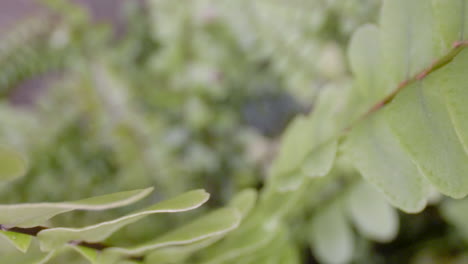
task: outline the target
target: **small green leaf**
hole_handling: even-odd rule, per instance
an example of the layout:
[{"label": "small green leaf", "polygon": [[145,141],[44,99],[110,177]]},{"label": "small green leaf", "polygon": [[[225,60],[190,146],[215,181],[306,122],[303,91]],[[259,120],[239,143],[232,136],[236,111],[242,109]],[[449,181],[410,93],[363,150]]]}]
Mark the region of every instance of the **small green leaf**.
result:
[{"label": "small green leaf", "polygon": [[203,240],[190,244],[180,246],[176,246],[164,248],[157,250],[151,252],[145,256],[145,263],[150,264],[172,264],[185,263],[185,260],[193,253],[211,245],[216,242],[224,236],[219,236]]},{"label": "small green leaf", "polygon": [[463,146],[466,153],[468,153],[468,124],[467,120],[468,116],[468,106],[467,102],[468,94],[468,84],[466,81],[466,77],[468,73],[468,50],[464,50],[459,54],[445,70],[446,76],[444,76],[444,86],[440,88],[445,91],[446,98],[446,102],[454,128]]},{"label": "small green leaf", "polygon": [[399,223],[398,215],[394,208],[389,205],[382,194],[377,192],[373,187],[366,183],[360,182],[354,186],[348,197],[347,202],[348,207],[351,218],[357,228],[362,234],[370,239],[380,242],[387,242],[392,240],[397,235]]},{"label": "small green leaf", "polygon": [[337,104],[336,99],[343,96],[343,92],[337,87],[329,86],[322,91],[319,97],[317,106],[313,113],[307,116],[298,116],[288,128],[283,137],[279,153],[273,165],[272,172],[272,181],[277,185],[280,190],[287,191],[297,189],[302,182],[304,176],[309,177],[321,177],[326,175],[330,170],[334,161],[337,149],[337,144],[336,140],[330,140],[336,134],[338,129],[337,120],[338,116],[341,112],[339,110],[340,104]]},{"label": "small green leaf", "polygon": [[38,247],[35,243],[31,243],[33,244],[30,249],[28,249],[27,253],[17,251],[9,252],[3,252],[0,255],[0,263],[10,264],[8,263],[21,264],[45,264],[56,255],[56,251],[48,252],[41,252]]},{"label": "small green leaf", "polygon": [[257,198],[257,192],[253,189],[246,189],[235,195],[234,198],[230,201],[229,206],[237,209],[241,214],[244,219],[249,213],[255,205]]},{"label": "small green leaf", "polygon": [[216,247],[203,256],[201,263],[206,264],[219,264],[230,263],[237,260],[242,257],[256,252],[267,246],[275,237],[275,229],[259,223],[258,221],[254,222],[251,221],[247,224],[243,224],[241,229],[237,230],[228,236],[222,243],[215,245]]},{"label": "small green leaf", "polygon": [[421,71],[430,64],[436,57],[440,55],[440,51],[436,51],[435,47],[431,44],[435,38],[434,33],[431,1],[425,0],[385,0],[383,4],[380,23],[381,40],[384,68],[379,70],[384,72],[389,85],[392,89],[396,88],[398,84],[408,79]]},{"label": "small green leaf", "polygon": [[[465,0],[432,0],[434,15],[434,20],[435,20],[442,45],[442,49],[449,50],[452,46],[456,41],[461,41],[468,38],[468,19],[466,19],[468,12],[468,2]],[[440,44],[437,40],[435,44]]]},{"label": "small green leaf", "polygon": [[379,36],[380,33],[378,28],[374,25],[364,25],[357,30],[353,35],[350,42],[349,51],[349,57],[350,65],[355,77],[356,85],[365,101],[365,102],[374,103],[379,99],[388,94],[390,87],[382,85],[381,76],[382,67],[381,48]]},{"label": "small green leaf", "polygon": [[0,181],[8,181],[23,176],[26,172],[27,168],[27,164],[26,160],[24,156],[18,152],[6,146],[0,145]]},{"label": "small green leaf", "polygon": [[[457,85],[448,80],[452,77],[451,67],[445,67],[416,82],[402,90],[390,104],[384,110],[387,121],[401,142],[404,148],[410,155],[427,179],[442,193],[455,198],[460,198],[468,194],[468,160],[467,152],[463,146],[460,135],[463,135],[467,131],[458,131],[454,125],[454,121],[446,101],[446,91],[452,85]],[[467,73],[466,67],[459,71]]]},{"label": "small green leaf", "polygon": [[102,210],[125,206],[133,203],[147,196],[154,188],[143,189],[116,193],[70,202],[54,203],[38,203],[22,204],[0,205],[0,223],[5,226],[26,227],[31,227],[43,224],[47,220],[59,214],[75,210]]},{"label": "small green leaf", "polygon": [[165,247],[174,246],[178,246],[193,243],[213,237],[223,235],[237,228],[241,220],[241,215],[236,209],[224,208],[215,211],[207,215],[201,217],[188,224],[159,237],[151,241],[132,247],[125,248],[113,247],[105,250],[126,255],[135,255],[142,254],[145,252]]},{"label": "small green leaf", "polygon": [[98,264],[97,261],[99,253],[97,250],[91,248],[80,246],[70,246],[84,257],[91,263],[94,264]]},{"label": "small green leaf", "polygon": [[28,249],[33,237],[29,235],[19,233],[15,232],[5,231],[0,231],[0,235],[4,237],[18,249],[23,252],[26,252]]},{"label": "small green leaf", "polygon": [[335,203],[327,207],[312,219],[310,239],[311,244],[314,254],[321,263],[330,264],[338,264],[349,263],[353,257],[354,243],[353,234],[342,210],[340,202],[335,202]]},{"label": "small green leaf", "polygon": [[346,155],[366,180],[374,185],[383,192],[391,204],[407,212],[419,212],[425,207],[427,198],[430,191],[430,185],[413,162],[411,157],[401,145],[398,139],[386,122],[380,112],[375,114],[362,122],[356,127],[352,131],[343,147]]},{"label": "small green leaf", "polygon": [[77,241],[98,242],[106,239],[107,238],[119,229],[127,225],[135,222],[151,214],[162,213],[171,213],[187,211],[194,209],[200,206],[208,200],[209,194],[202,190],[194,190],[165,201],[163,201],[143,210],[109,221],[93,225],[80,228],[53,228],[41,231],[37,236],[41,243],[41,249],[44,251],[49,251],[53,249],[58,248],[70,241]]}]

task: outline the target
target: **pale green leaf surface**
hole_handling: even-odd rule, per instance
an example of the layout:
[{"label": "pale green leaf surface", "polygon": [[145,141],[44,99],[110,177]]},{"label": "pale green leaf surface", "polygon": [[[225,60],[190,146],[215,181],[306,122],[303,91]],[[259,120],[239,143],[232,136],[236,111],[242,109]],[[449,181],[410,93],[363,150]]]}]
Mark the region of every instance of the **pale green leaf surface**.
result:
[{"label": "pale green leaf surface", "polygon": [[227,237],[227,238],[206,254],[201,263],[208,264],[216,264],[229,263],[232,261],[236,261],[242,257],[258,251],[265,247],[274,239],[275,235],[274,228],[271,229],[257,221],[249,221],[249,223],[243,224],[240,229],[235,231]]},{"label": "pale green leaf surface", "polygon": [[384,196],[368,184],[364,182],[360,182],[354,186],[347,199],[348,210],[352,220],[357,228],[362,234],[370,239],[380,242],[388,242],[395,238],[398,232],[399,222],[398,215],[394,208],[388,204]]},{"label": "pale green leaf surface", "polygon": [[454,127],[464,147],[465,150],[468,154],[468,84],[467,80],[468,72],[468,50],[463,50],[445,70],[446,76],[444,76],[444,85],[440,88],[445,91],[446,101]]},{"label": "pale green leaf surface", "polygon": [[22,252],[17,251],[9,253],[4,253],[0,254],[0,263],[10,264],[43,264],[47,263],[52,257],[56,255],[56,251],[48,252],[41,252],[37,246],[32,246],[26,254]]},{"label": "pale green leaf surface", "polygon": [[0,235],[2,236],[19,250],[22,252],[26,252],[28,249],[30,245],[33,238],[32,236],[15,232],[5,231],[0,231]]},{"label": "pale green leaf surface", "polygon": [[91,248],[80,246],[71,246],[73,249],[79,253],[84,257],[91,263],[94,264],[98,264],[97,260],[100,253],[96,250]]},{"label": "pale green leaf surface", "polygon": [[145,256],[145,263],[150,264],[173,264],[184,263],[185,260],[190,257],[191,254],[202,249],[211,245],[223,237],[218,235],[218,237],[214,237],[196,242],[191,244],[181,246],[177,246],[159,249],[151,252]]},{"label": "pale green leaf surface", "polygon": [[381,49],[380,45],[379,30],[375,25],[368,24],[361,27],[354,33],[351,39],[348,53],[350,65],[355,77],[357,87],[364,98],[367,102],[374,103],[374,102],[388,93],[388,87],[384,87],[380,79],[382,67]]},{"label": "pale green leaf surface", "polygon": [[270,242],[261,248],[257,248],[254,254],[247,254],[234,259],[226,263],[232,264],[236,263],[255,264],[257,263],[262,264],[273,264],[278,263],[284,250],[290,243],[288,240],[288,235],[284,227],[278,226],[274,231],[275,237],[269,241]]},{"label": "pale green leaf surface", "polygon": [[432,0],[434,15],[434,19],[436,23],[439,36],[442,48],[446,50],[450,49],[455,42],[463,40],[468,38],[468,0]]},{"label": "pale green leaf surface", "polygon": [[296,117],[283,136],[280,149],[278,156],[273,164],[272,173],[272,179],[279,188],[286,191],[297,189],[302,182],[304,176],[313,177],[318,177],[325,176],[331,168],[336,154],[337,144],[335,140],[331,140],[337,133],[337,126],[336,121],[339,110],[335,100],[341,96],[343,91],[336,87],[326,87],[321,93],[319,97],[317,106],[310,115]]},{"label": "pale green leaf surface", "polygon": [[468,157],[460,140],[449,112],[445,97],[445,91],[450,75],[450,68],[447,67],[433,73],[424,79],[405,88],[384,111],[391,128],[395,131],[403,146],[410,154],[428,180],[442,193],[456,198],[460,198],[466,195],[468,191]]},{"label": "pale green leaf surface", "polygon": [[127,255],[137,255],[149,251],[164,247],[183,245],[192,243],[213,237],[219,236],[227,233],[237,228],[241,220],[241,215],[236,209],[228,208],[224,208],[215,211],[207,215],[201,217],[188,224],[159,237],[154,240],[132,247],[124,248],[114,247],[106,249],[106,251],[110,251]]},{"label": "pale green leaf surface", "polygon": [[384,62],[384,70],[389,86],[395,88],[401,82],[408,79],[422,70],[429,65],[439,55],[441,51],[437,51],[433,45],[434,35],[432,8],[431,1],[425,0],[384,0],[383,5],[380,22],[381,42]]},{"label": "pale green leaf surface", "polygon": [[105,195],[71,202],[53,203],[34,203],[22,204],[0,205],[0,223],[6,226],[27,227],[31,227],[43,224],[47,220],[59,214],[75,210],[102,210],[125,206],[133,203],[147,196],[154,188],[147,188],[138,190],[128,191]]},{"label": "pale green leaf surface", "polygon": [[339,203],[335,203],[323,209],[323,210],[313,217],[311,225],[310,242],[314,254],[321,263],[330,264],[340,264],[349,263],[353,256],[354,244],[354,240],[352,232],[340,204]]},{"label": "pale green leaf surface", "polygon": [[253,189],[246,189],[235,195],[231,200],[229,204],[229,206],[237,209],[241,214],[244,219],[247,215],[248,215],[255,205],[257,198],[257,192]]},{"label": "pale green leaf surface", "polygon": [[365,179],[374,185],[383,192],[391,204],[407,212],[419,212],[425,207],[427,198],[430,191],[430,185],[413,162],[411,157],[404,149],[396,136],[386,123],[381,113],[377,113],[353,129],[344,147],[345,152],[347,156]]},{"label": "pale green leaf surface", "polygon": [[107,238],[119,229],[127,225],[135,222],[151,214],[162,213],[171,213],[187,211],[194,209],[200,206],[208,200],[209,194],[202,190],[195,190],[180,195],[174,198],[163,201],[147,208],[125,216],[109,221],[81,228],[53,228],[41,231],[38,235],[38,239],[41,241],[41,250],[48,251],[57,248],[72,240],[92,242],[98,242]]},{"label": "pale green leaf surface", "polygon": [[[282,138],[280,150],[272,169],[275,180],[282,181],[284,177],[291,175],[291,172],[298,168],[302,163],[314,141],[312,137],[313,131],[313,125],[307,117],[303,116],[299,116],[294,119],[285,132]],[[286,179],[286,184],[293,186],[299,185],[300,178],[294,177],[294,179]],[[285,188],[289,188],[283,183],[279,184]]]},{"label": "pale green leaf surface", "polygon": [[27,167],[27,163],[25,158],[23,155],[11,148],[6,146],[0,145],[0,181],[8,181],[22,176],[26,173]]}]

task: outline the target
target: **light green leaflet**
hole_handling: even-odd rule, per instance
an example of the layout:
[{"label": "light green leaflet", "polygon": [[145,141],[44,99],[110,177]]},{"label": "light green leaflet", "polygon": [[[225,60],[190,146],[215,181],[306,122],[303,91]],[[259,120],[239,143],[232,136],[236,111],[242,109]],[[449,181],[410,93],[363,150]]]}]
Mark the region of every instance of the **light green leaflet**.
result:
[{"label": "light green leaflet", "polygon": [[302,182],[299,173],[294,172],[303,162],[311,145],[313,140],[311,136],[314,128],[308,117],[302,116],[297,116],[288,127],[282,139],[280,151],[273,165],[272,171],[273,171],[273,180],[279,182],[278,185],[283,189],[295,189]]},{"label": "light green leaflet", "polygon": [[28,249],[33,237],[29,235],[14,232],[4,231],[0,231],[0,235],[2,236],[19,250],[25,253]]},{"label": "light green leaflet", "polygon": [[355,77],[357,87],[365,101],[370,103],[374,103],[388,93],[388,89],[394,87],[383,87],[381,79],[381,73],[382,65],[381,50],[379,38],[379,29],[374,25],[364,25],[354,33],[351,40],[348,53],[350,65]]},{"label": "light green leaflet", "polygon": [[145,256],[145,263],[150,264],[177,264],[182,263],[193,253],[211,245],[216,242],[224,236],[219,236],[203,240],[193,243],[181,246],[176,246],[172,247],[164,248],[151,252]]},{"label": "light green leaflet", "polygon": [[77,241],[96,242],[103,241],[119,229],[127,225],[135,222],[151,214],[162,213],[171,213],[187,211],[194,209],[200,206],[208,200],[209,194],[202,190],[195,190],[183,194],[169,200],[163,201],[145,209],[133,213],[110,221],[104,222],[90,226],[79,228],[53,228],[41,231],[37,236],[41,243],[41,249],[44,251],[49,251],[60,247],[70,241]]},{"label": "light green leaflet", "polygon": [[[274,230],[275,236],[268,244],[263,247],[258,249],[252,254],[248,254],[244,256],[241,256],[226,263],[227,264],[243,263],[248,264],[271,264],[280,263],[281,258],[286,247],[291,246],[291,242],[289,239],[288,234],[285,227],[279,226]],[[291,264],[296,262],[281,262],[284,263],[291,263]]]},{"label": "light green leaflet", "polygon": [[344,147],[345,152],[364,178],[383,192],[389,201],[395,206],[407,212],[416,212],[420,211],[425,207],[427,198],[430,191],[430,185],[412,161],[412,158],[405,152],[398,139],[393,132],[385,122],[381,113],[376,113],[353,129]]},{"label": "light green leaflet", "polygon": [[447,74],[444,77],[444,86],[440,88],[444,90],[446,97],[446,102],[454,128],[461,141],[466,152],[468,153],[468,102],[467,104],[468,96],[468,84],[467,80],[468,68],[468,50],[464,50],[458,55],[450,65],[449,64],[442,74]]},{"label": "light green leaflet", "polygon": [[441,55],[441,51],[437,51],[432,44],[435,38],[433,26],[432,7],[430,0],[384,0],[383,5],[380,22],[381,42],[384,62],[384,68],[380,70],[384,72],[389,85],[392,89],[396,88],[400,82],[408,79],[421,71],[430,64],[437,57]]},{"label": "light green leaflet", "polygon": [[25,158],[23,155],[11,148],[6,146],[0,145],[0,181],[8,181],[22,176],[26,173],[27,167],[27,163]]},{"label": "light green leaflet", "polygon": [[248,215],[255,205],[257,198],[257,192],[253,189],[245,189],[233,197],[229,204],[229,206],[237,209],[241,214],[244,219],[247,215]]},{"label": "light green leaflet", "polygon": [[106,249],[106,251],[114,252],[126,255],[138,255],[153,250],[164,247],[183,245],[196,242],[213,237],[223,235],[237,228],[241,220],[241,216],[237,209],[227,208],[223,208],[201,217],[188,224],[159,237],[154,240],[132,247],[124,248],[114,247]]},{"label": "light green leaflet", "polygon": [[344,92],[334,86],[324,89],[319,97],[318,104],[313,113],[308,116],[302,116],[296,117],[283,136],[280,151],[274,163],[272,170],[272,180],[278,188],[285,191],[297,189],[302,182],[303,176],[314,177],[318,177],[325,176],[331,168],[336,154],[337,144],[336,140],[328,141],[337,133],[336,120],[336,115],[340,113],[335,100]]},{"label": "light green leaflet", "polygon": [[392,240],[397,235],[399,223],[398,215],[394,208],[389,205],[382,194],[378,192],[368,184],[364,182],[360,182],[353,187],[346,201],[349,214],[355,225],[362,234],[370,239],[380,242],[387,242]]},{"label": "light green leaflet", "polygon": [[468,38],[468,0],[432,0],[434,14],[434,18],[436,22],[442,48],[446,50],[452,47],[454,42],[463,40]]},{"label": "light green leaflet", "polygon": [[354,243],[353,234],[338,200],[331,205],[325,208],[313,217],[311,225],[310,241],[314,254],[321,263],[330,264],[340,264],[349,263],[353,257]]},{"label": "light green leaflet", "polygon": [[27,253],[17,251],[7,252],[3,252],[0,255],[0,263],[10,264],[8,263],[17,264],[43,264],[48,263],[48,261],[56,255],[56,251],[48,252],[41,252],[38,247],[37,243],[32,243],[31,247],[28,249]]},{"label": "light green leaflet", "polygon": [[[453,117],[450,113],[446,98],[447,90],[451,90],[450,86],[457,85],[450,80],[454,68],[446,67],[431,74],[424,79],[405,88],[384,111],[389,124],[399,137],[404,146],[411,155],[429,181],[442,193],[457,198],[465,196],[468,192],[468,158],[459,136],[467,131],[457,131],[454,126]],[[467,68],[456,67],[457,71],[468,73]],[[460,122],[466,122],[466,118],[462,118]],[[458,85],[463,86],[466,80]],[[456,96],[463,96],[462,93]]]},{"label": "light green leaflet", "polygon": [[[210,245],[217,241],[224,236],[220,235],[194,243],[186,245],[181,246],[177,246],[165,248],[153,251],[145,258],[146,263],[183,263],[183,260],[190,256],[192,253]],[[257,198],[257,194],[255,190],[251,189],[246,189],[235,195],[230,202],[229,207],[237,209],[240,213],[243,220],[246,217],[254,206]]]},{"label": "light green leaflet", "polygon": [[208,264],[215,264],[228,263],[246,255],[256,252],[268,245],[268,243],[275,237],[275,226],[270,229],[266,226],[261,224],[257,221],[252,221],[251,217],[248,223],[243,224],[241,228],[229,235],[226,240],[219,244],[213,249],[206,254],[206,257],[202,259],[201,263]]},{"label": "light green leaflet", "polygon": [[104,210],[129,205],[147,196],[154,188],[147,188],[138,190],[128,191],[94,197],[77,201],[57,203],[38,203],[22,204],[0,205],[0,224],[6,226],[27,227],[31,227],[43,224],[47,220],[59,214],[75,210]]},{"label": "light green leaflet", "polygon": [[[354,127],[344,147],[346,155],[359,171],[365,179],[373,184],[382,191],[393,205],[407,212],[418,212],[424,208],[430,187],[410,157],[401,146],[398,139],[383,120],[381,113],[375,113]],[[356,76],[356,83],[363,93],[364,101],[370,105],[374,104],[376,99],[384,97],[388,92],[382,85],[384,82],[380,80],[382,71],[380,54],[379,29],[371,25],[367,25],[360,28],[354,35],[351,42],[349,51],[350,55],[350,63]],[[393,4],[388,3],[385,8],[394,9]],[[391,14],[392,10],[385,10],[387,16]],[[387,30],[395,30],[388,24]],[[407,36],[398,36],[402,38]]]}]

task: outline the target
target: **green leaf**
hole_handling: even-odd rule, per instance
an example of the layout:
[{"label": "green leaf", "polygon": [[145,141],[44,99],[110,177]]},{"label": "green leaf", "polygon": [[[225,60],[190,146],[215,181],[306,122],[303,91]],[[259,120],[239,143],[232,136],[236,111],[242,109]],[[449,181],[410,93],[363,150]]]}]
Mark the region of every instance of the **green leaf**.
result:
[{"label": "green leaf", "polygon": [[377,191],[367,183],[361,182],[354,186],[347,199],[347,204],[351,218],[357,228],[362,234],[370,239],[380,242],[387,242],[392,240],[397,235],[399,223],[398,215],[394,208],[389,205],[382,194],[377,192]]},{"label": "green leaf", "polygon": [[329,86],[323,90],[319,97],[317,106],[313,113],[308,116],[298,116],[288,128],[282,139],[280,151],[273,165],[272,172],[272,181],[282,190],[295,190],[302,182],[304,176],[311,177],[319,177],[324,176],[331,170],[335,157],[337,148],[337,144],[336,140],[331,140],[338,130],[336,122],[340,105],[336,103],[336,99],[342,96],[343,91],[336,87]]},{"label": "green leaf", "polygon": [[80,228],[53,228],[41,231],[37,236],[41,243],[41,249],[44,251],[49,251],[59,247],[70,241],[75,241],[98,242],[106,239],[107,238],[119,229],[127,225],[135,222],[151,214],[162,213],[171,213],[187,211],[194,209],[200,206],[208,200],[209,194],[202,190],[194,190],[165,201],[163,201],[143,210],[109,221],[93,225]]},{"label": "green leaf", "polygon": [[26,227],[31,227],[43,224],[47,220],[59,214],[75,210],[102,210],[125,206],[133,203],[147,196],[154,188],[143,189],[116,193],[75,201],[58,203],[38,203],[22,204],[0,205],[0,223],[5,226]]},{"label": "green leaf", "polygon": [[261,224],[257,221],[251,221],[247,224],[243,224],[242,227],[231,234],[223,241],[205,255],[201,262],[205,264],[213,264],[230,263],[231,261],[235,261],[244,256],[255,253],[265,247],[274,239],[276,227],[273,227]]},{"label": "green leaf", "polygon": [[452,45],[457,41],[461,41],[468,38],[468,19],[466,18],[468,13],[468,2],[465,0],[432,0],[434,15],[434,19],[436,23],[439,35],[442,48],[446,50],[452,48]]},{"label": "green leaf", "polygon": [[363,177],[383,192],[391,204],[407,212],[419,212],[425,207],[430,191],[430,185],[413,162],[411,157],[404,149],[401,145],[398,139],[385,121],[381,113],[377,113],[362,122],[352,130],[344,147],[344,151],[349,159],[359,171]]},{"label": "green leaf", "polygon": [[30,245],[33,238],[32,236],[15,232],[5,231],[0,231],[0,235],[1,235],[5,238],[19,250],[23,252],[25,252],[28,250],[29,246]]},{"label": "green leaf", "polygon": [[[399,93],[393,101],[384,111],[389,124],[398,136],[404,147],[429,181],[442,193],[458,199],[468,194],[468,157],[459,136],[467,131],[457,131],[454,126],[453,117],[449,111],[446,96],[447,90],[457,90],[449,86],[458,85],[463,86],[464,81],[460,84],[450,81],[453,71],[452,67],[445,67],[412,84]],[[460,72],[468,73],[466,68],[457,68]]]},{"label": "green leaf", "polygon": [[98,264],[97,260],[100,253],[100,252],[95,249],[90,248],[81,246],[70,246],[84,257],[91,263],[94,264]]},{"label": "green leaf", "polygon": [[468,84],[466,81],[466,77],[468,73],[468,50],[464,50],[458,55],[442,74],[444,74],[444,86],[440,88],[444,90],[446,97],[446,102],[454,128],[466,152],[468,153],[468,106],[467,102],[468,94]]},{"label": "green leaf", "polygon": [[27,169],[27,163],[25,158],[23,155],[7,146],[0,145],[0,181],[8,181],[22,176],[26,173]]},{"label": "green leaf", "polygon": [[430,64],[439,55],[441,51],[437,51],[432,43],[435,37],[434,33],[431,1],[425,0],[384,0],[383,5],[380,22],[381,30],[381,42],[384,62],[384,68],[379,70],[384,72],[390,87],[396,88],[400,82],[403,82],[419,72]]},{"label": "green leaf", "polygon": [[[247,264],[266,263],[278,263],[283,253],[284,249],[291,244],[285,226],[277,226],[274,230],[275,237],[269,241],[269,243],[264,245],[262,248],[258,248],[251,254],[247,254],[238,257],[228,262],[222,262],[228,264],[243,263]],[[293,262],[283,262],[286,263],[295,263]]]},{"label": "green leaf", "polygon": [[31,244],[34,244],[28,249],[27,253],[17,251],[11,252],[2,252],[0,255],[0,263],[29,264],[45,264],[58,253],[54,251],[50,252],[41,252],[35,242]]},{"label": "green leaf", "polygon": [[241,214],[243,218],[245,218],[253,208],[255,205],[257,198],[257,192],[253,189],[246,189],[235,195],[232,199],[229,204],[229,206],[237,209]]},{"label": "green leaf", "polygon": [[386,95],[391,87],[385,87],[382,83],[381,78],[382,64],[380,39],[379,38],[379,29],[374,25],[364,25],[357,30],[353,35],[350,41],[349,51],[348,52],[350,65],[355,77],[356,85],[366,102],[374,103],[379,99]]},{"label": "green leaf", "polygon": [[126,255],[135,255],[142,254],[145,252],[165,247],[174,246],[178,246],[193,243],[210,238],[223,235],[237,228],[241,220],[241,215],[236,209],[228,208],[224,208],[215,211],[207,215],[201,217],[188,224],[159,237],[153,240],[136,246],[124,248],[114,247],[105,250]]},{"label": "green leaf", "polygon": [[314,254],[321,263],[330,264],[336,264],[349,263],[353,256],[354,245],[353,234],[342,210],[341,205],[338,201],[325,208],[315,216],[312,218],[311,226],[310,241]]},{"label": "green leaf", "polygon": [[185,260],[193,253],[211,245],[223,237],[222,236],[215,237],[203,240],[190,244],[186,245],[169,247],[156,250],[151,252],[145,256],[145,263],[152,264],[167,264],[171,263],[172,264],[185,263]]}]

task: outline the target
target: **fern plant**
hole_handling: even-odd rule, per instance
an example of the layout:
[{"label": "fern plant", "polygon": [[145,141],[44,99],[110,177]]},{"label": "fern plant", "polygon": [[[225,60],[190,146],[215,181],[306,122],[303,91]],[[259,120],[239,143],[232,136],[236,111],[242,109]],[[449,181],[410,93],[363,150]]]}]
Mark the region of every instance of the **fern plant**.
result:
[{"label": "fern plant", "polygon": [[[347,52],[352,78],[344,71],[340,55],[331,60],[337,68],[320,73],[319,65],[302,55],[285,58],[312,71],[314,78],[294,85],[309,87],[315,80],[322,89],[308,90],[304,100],[315,100],[312,113],[296,116],[282,136],[278,152],[257,195],[252,188],[239,192],[240,187],[228,189],[235,193],[224,206],[174,230],[143,242],[127,245],[110,237],[122,232],[126,226],[155,214],[187,211],[197,208],[207,201],[209,195],[203,190],[190,191],[133,212],[118,211],[110,214],[111,219],[88,218],[86,226],[71,222],[50,220],[57,215],[77,210],[99,211],[131,204],[150,194],[151,188],[117,193],[69,202],[31,203],[0,205],[1,234],[19,250],[3,254],[3,262],[45,263],[62,254],[76,261],[67,251],[74,250],[92,263],[304,263],[304,248],[309,248],[320,263],[379,263],[367,257],[369,241],[388,242],[396,237],[399,229],[398,210],[408,213],[420,213],[429,203],[439,207],[447,220],[466,238],[466,200],[459,200],[468,194],[466,171],[468,151],[465,129],[467,112],[465,87],[467,70],[468,3],[464,0],[384,0],[382,6],[378,25],[368,24],[357,29],[351,38]],[[93,50],[83,44],[83,51],[70,66],[66,92],[54,94],[59,98],[78,98],[79,106],[62,115],[62,122],[51,121],[47,140],[26,145],[21,150],[26,153],[53,142],[70,127],[72,135],[82,128],[72,122],[92,117],[87,133],[106,140],[105,146],[119,141],[115,164],[123,164],[116,173],[123,186],[152,184],[138,168],[154,169],[146,159],[155,154],[144,147],[151,135],[158,135],[158,124],[173,124],[173,118],[150,123],[151,107],[162,108],[162,114],[178,119],[180,113],[158,99],[165,98],[180,99],[180,89],[202,89],[201,94],[189,94],[188,119],[197,132],[206,132],[214,119],[204,108],[208,101],[221,102],[229,96],[222,93],[249,73],[235,71],[239,65],[254,69],[252,61],[241,56],[253,52],[263,39],[278,38],[276,31],[299,24],[297,45],[308,42],[305,32],[313,31],[311,38],[322,38],[321,26],[306,24],[307,17],[298,9],[282,9],[282,2],[260,0],[251,11],[238,14],[220,24],[211,13],[190,13],[214,3],[210,1],[194,1],[185,7],[170,1],[155,0],[150,2],[151,17],[163,30],[152,29],[151,35],[140,34],[145,41],[129,41],[96,59],[87,53]],[[25,158],[10,145],[0,148],[0,179],[8,181],[3,186],[26,186],[30,175],[21,178],[32,159]],[[209,85],[196,78],[201,73],[190,74],[196,63],[230,69],[225,86]],[[257,22],[250,34],[261,33],[251,46],[237,39],[242,25],[238,17]],[[324,8],[334,14],[341,10],[335,1],[297,1],[298,7]],[[135,106],[129,84],[141,84],[144,107]],[[334,56],[339,53],[349,31],[339,22],[341,38],[336,38]],[[228,50],[205,49],[202,44],[212,36]],[[219,3],[220,10],[243,10],[249,3]],[[300,48],[279,42],[269,50],[295,52]],[[41,111],[48,113],[61,107],[59,99],[51,97],[49,103]],[[271,32],[264,24],[283,11]],[[86,29],[89,25],[78,19],[64,23]],[[150,84],[159,80],[167,90],[152,91]],[[170,191],[171,182],[157,178],[155,182]],[[177,23],[169,23],[167,9],[178,15]],[[133,66],[144,69],[119,67],[127,58]],[[275,56],[267,52],[266,57],[277,63]],[[323,39],[318,39],[319,45],[327,47]],[[278,69],[287,73],[291,66]],[[70,7],[57,5],[65,12]],[[184,81],[191,80],[197,85],[192,86]],[[16,138],[4,132],[4,138]],[[42,169],[32,167],[31,174]],[[319,48],[317,54],[328,50]],[[188,184],[171,191],[184,189]],[[144,229],[152,229],[146,222]],[[99,115],[82,115],[89,112]],[[267,71],[267,77],[275,76]]]}]

